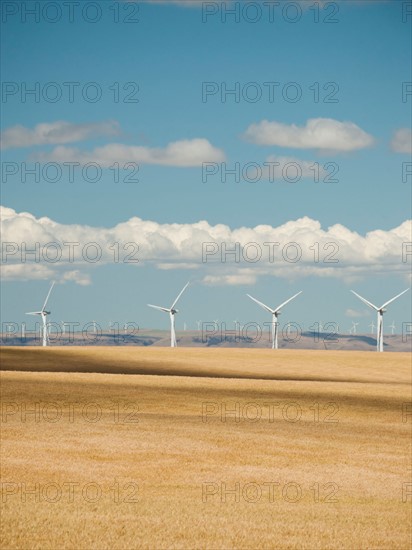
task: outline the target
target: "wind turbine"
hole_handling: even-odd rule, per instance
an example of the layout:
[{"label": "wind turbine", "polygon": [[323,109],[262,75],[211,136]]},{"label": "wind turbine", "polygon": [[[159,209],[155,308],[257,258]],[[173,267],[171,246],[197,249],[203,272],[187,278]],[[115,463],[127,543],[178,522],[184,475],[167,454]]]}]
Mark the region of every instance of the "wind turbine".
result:
[{"label": "wind turbine", "polygon": [[395,322],[393,321],[389,328],[391,329],[391,332],[392,336],[394,335],[395,327],[396,329],[395,324]]},{"label": "wind turbine", "polygon": [[202,322],[203,321],[199,320],[197,321],[198,331],[200,331],[200,326]]},{"label": "wind turbine", "polygon": [[386,302],[380,307],[378,307],[373,304],[352,290],[350,291],[367,305],[376,311],[377,311],[377,352],[383,352],[383,315],[386,311],[386,306],[387,306],[409,290],[408,288],[402,292]]},{"label": "wind turbine", "polygon": [[55,283],[56,282],[52,282],[52,283],[41,311],[33,312],[29,312],[25,314],[32,315],[37,315],[41,316],[42,320],[42,346],[45,347],[48,345],[48,338],[46,318],[51,312],[45,309],[52,290]]},{"label": "wind turbine", "polygon": [[272,314],[272,349],[278,349],[278,317],[281,312],[280,310],[288,303],[298,296],[303,291],[301,291],[296,294],[284,302],[274,309],[269,307],[248,294],[246,295],[264,309]]},{"label": "wind turbine", "polygon": [[147,304],[148,306],[165,312],[165,313],[169,313],[171,326],[171,347],[177,347],[177,344],[175,330],[175,322],[174,317],[178,310],[174,308],[179,299],[190,283],[188,282],[179,294],[173,303],[170,308],[162,307],[150,304]]},{"label": "wind turbine", "polygon": [[369,326],[371,329],[371,334],[373,334],[375,326],[374,322],[372,320],[372,322]]},{"label": "wind turbine", "polygon": [[359,322],[356,322],[352,321],[352,327],[351,332],[352,334],[356,334],[357,332],[357,327],[359,324]]}]

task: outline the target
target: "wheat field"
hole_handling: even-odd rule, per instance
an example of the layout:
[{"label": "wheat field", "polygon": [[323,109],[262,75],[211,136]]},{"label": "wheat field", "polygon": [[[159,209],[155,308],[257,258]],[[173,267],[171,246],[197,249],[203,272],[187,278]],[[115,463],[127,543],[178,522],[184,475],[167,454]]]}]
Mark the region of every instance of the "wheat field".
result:
[{"label": "wheat field", "polygon": [[410,355],[406,353],[383,354],[359,352],[181,348],[1,348],[1,480],[2,498],[1,547],[7,549],[269,549],[404,550],[411,547],[412,510],[411,451],[412,408]]}]

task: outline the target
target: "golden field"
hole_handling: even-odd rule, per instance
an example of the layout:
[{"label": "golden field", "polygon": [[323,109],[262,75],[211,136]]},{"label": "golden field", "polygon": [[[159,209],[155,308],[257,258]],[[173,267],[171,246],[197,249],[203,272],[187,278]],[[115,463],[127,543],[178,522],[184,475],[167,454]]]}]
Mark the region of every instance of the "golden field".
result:
[{"label": "golden field", "polygon": [[5,549],[212,549],[284,549],[405,550],[411,547],[412,510],[411,451],[412,414],[411,357],[406,353],[394,353],[193,348],[143,348],[123,347],[32,348],[2,347],[1,352],[1,464],[2,498],[1,547]]}]

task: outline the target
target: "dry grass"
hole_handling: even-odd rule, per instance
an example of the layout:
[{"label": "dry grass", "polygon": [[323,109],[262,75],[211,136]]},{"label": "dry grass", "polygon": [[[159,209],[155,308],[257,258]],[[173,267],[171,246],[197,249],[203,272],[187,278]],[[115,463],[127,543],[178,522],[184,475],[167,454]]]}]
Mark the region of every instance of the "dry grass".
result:
[{"label": "dry grass", "polygon": [[[379,354],[364,352],[291,351],[214,349],[104,348],[2,348],[2,375],[2,548],[39,549],[224,549],[406,549],[411,547],[411,497],[402,503],[402,492],[411,482],[411,415],[403,418],[402,411],[411,411],[411,366],[409,354]],[[63,491],[57,502],[47,502],[40,492],[52,481]],[[88,502],[81,490],[94,481],[103,490],[98,502]],[[234,494],[222,495],[222,482],[229,489],[239,488],[239,503]],[[24,408],[36,408],[41,417],[24,416]],[[22,483],[38,492],[22,498]],[[204,498],[205,483],[218,493]],[[303,493],[297,502],[287,502],[294,497],[296,487]],[[298,422],[287,421],[287,415],[302,414]],[[327,502],[327,495],[337,488],[334,502]],[[131,493],[139,498],[137,502],[124,502]],[[237,406],[237,417],[223,412]],[[77,483],[71,500],[68,483]],[[255,490],[262,490],[261,499],[254,503]],[[102,415],[96,422],[90,422],[96,410]],[[57,409],[62,415],[55,423],[51,421]],[[205,421],[202,409],[212,412]],[[257,410],[263,416],[251,421]],[[119,487],[117,503],[113,487]],[[319,487],[318,503],[313,493]]]}]

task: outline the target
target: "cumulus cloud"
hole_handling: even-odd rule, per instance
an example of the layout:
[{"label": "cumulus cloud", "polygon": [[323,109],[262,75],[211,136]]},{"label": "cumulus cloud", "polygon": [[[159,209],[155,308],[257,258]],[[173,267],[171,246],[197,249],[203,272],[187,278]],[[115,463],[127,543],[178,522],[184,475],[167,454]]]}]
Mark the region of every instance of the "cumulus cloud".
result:
[{"label": "cumulus cloud", "polygon": [[[52,279],[56,277],[56,270],[46,264],[38,264],[30,262],[28,263],[2,265],[1,268],[2,279],[5,281],[13,281],[20,280],[24,281],[31,280],[39,280]],[[91,278],[89,274],[76,270],[63,271],[58,278],[60,283],[61,282],[71,281],[83,286],[91,284]]]},{"label": "cumulus cloud", "polygon": [[82,286],[86,286],[91,284],[91,278],[89,274],[81,272],[80,270],[74,270],[70,271],[67,271],[63,273],[61,278],[60,281],[63,282],[69,281],[70,282],[74,282]]},{"label": "cumulus cloud", "polygon": [[[91,270],[112,263],[129,263],[137,267],[148,264],[163,270],[177,269],[196,270],[199,280],[208,285],[227,285],[252,284],[261,276],[273,276],[294,279],[309,277],[341,278],[347,281],[363,278],[373,272],[409,277],[412,254],[412,220],[407,221],[388,231],[377,229],[362,235],[337,223],[324,230],[319,221],[306,217],[289,221],[279,226],[263,225],[233,229],[223,224],[210,225],[206,220],[190,224],[163,224],[134,217],[115,226],[106,228],[74,224],[61,224],[47,217],[38,218],[27,212],[17,212],[4,206],[1,210],[2,260],[8,278],[50,278],[53,273],[61,280],[72,280],[80,284],[89,284]],[[36,253],[24,252],[35,249]]]},{"label": "cumulus cloud", "polygon": [[320,151],[349,152],[371,146],[374,142],[374,138],[352,122],[342,122],[327,118],[316,118],[308,120],[304,126],[298,126],[294,124],[288,125],[280,122],[264,120],[250,125],[244,135],[245,139],[258,145],[273,146],[301,149],[316,149]]},{"label": "cumulus cloud", "polygon": [[65,121],[57,121],[49,123],[41,123],[37,125],[32,129],[19,125],[8,128],[1,133],[0,142],[1,149],[6,149],[27,147],[45,145],[53,145],[71,143],[99,137],[116,136],[120,134],[120,129],[119,124],[115,121],[108,121],[93,123],[75,124]]},{"label": "cumulus cloud", "polygon": [[401,128],[396,131],[392,139],[391,143],[391,147],[393,151],[399,153],[412,154],[412,130],[409,128]]},{"label": "cumulus cloud", "polygon": [[65,144],[82,141],[93,138],[119,136],[121,132],[119,124],[115,121],[110,121],[94,123],[74,124],[64,121],[58,121],[50,123],[41,123],[30,129],[19,125],[6,129],[1,133],[0,144],[1,149],[6,149],[47,145],[56,146],[50,151],[45,151],[32,155],[32,159],[44,162],[74,162],[82,164],[97,163],[104,168],[108,168],[115,162],[123,163],[134,162],[140,164],[146,164],[185,167],[201,166],[205,162],[221,162],[225,160],[225,155],[223,151],[214,146],[205,138],[184,139],[172,142],[162,148],[128,145],[117,143],[112,143],[89,150],[65,146]]},{"label": "cumulus cloud", "polygon": [[347,317],[354,318],[359,318],[369,316],[369,312],[367,311],[361,311],[355,310],[351,308],[347,308],[349,309],[346,309],[345,314]]},{"label": "cumulus cloud", "polygon": [[21,264],[2,264],[1,269],[1,276],[4,281],[19,280],[38,280],[49,279],[54,276],[54,270],[46,265],[40,264],[23,263]]},{"label": "cumulus cloud", "polygon": [[238,272],[233,274],[219,275],[207,275],[202,279],[202,283],[208,286],[223,286],[250,285],[254,285],[257,280],[257,274],[252,272],[252,270],[248,269],[242,269]]},{"label": "cumulus cloud", "polygon": [[34,159],[44,162],[77,162],[84,165],[93,162],[104,168],[108,168],[115,162],[121,163],[134,162],[140,164],[146,164],[185,167],[201,166],[205,162],[221,162],[226,159],[223,151],[213,146],[207,139],[195,138],[196,139],[183,140],[172,142],[163,148],[153,148],[141,146],[131,146],[113,143],[88,151],[62,146],[55,147],[52,151],[37,154]]}]

